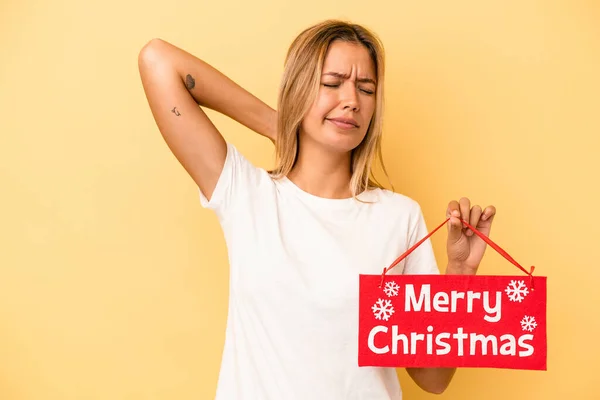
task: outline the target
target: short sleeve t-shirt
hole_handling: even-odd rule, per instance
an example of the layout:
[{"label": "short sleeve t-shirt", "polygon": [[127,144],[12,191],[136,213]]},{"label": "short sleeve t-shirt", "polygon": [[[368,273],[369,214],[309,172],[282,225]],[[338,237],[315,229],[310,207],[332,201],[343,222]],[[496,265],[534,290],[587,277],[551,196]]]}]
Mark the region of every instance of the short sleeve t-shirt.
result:
[{"label": "short sleeve t-shirt", "polygon": [[[361,194],[362,203],[352,199],[326,199],[306,193],[287,178],[273,179],[266,170],[254,166],[232,144],[228,144],[226,160],[210,201],[199,190],[201,206],[215,211],[222,228],[227,246],[230,269],[229,302],[225,342],[216,393],[216,400],[401,400],[402,394],[395,368],[358,367],[358,274],[377,274],[428,233],[419,204],[407,196],[381,189],[370,190]],[[392,270],[390,274],[439,274],[431,243],[428,239]]]}]

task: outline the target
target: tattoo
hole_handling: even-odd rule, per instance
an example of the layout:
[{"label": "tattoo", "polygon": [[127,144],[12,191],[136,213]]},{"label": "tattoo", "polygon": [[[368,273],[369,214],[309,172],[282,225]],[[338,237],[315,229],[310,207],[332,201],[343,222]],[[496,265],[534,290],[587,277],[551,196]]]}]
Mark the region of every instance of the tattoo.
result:
[{"label": "tattoo", "polygon": [[179,111],[178,111],[175,106],[171,111],[172,112],[177,116],[180,116],[181,115]]},{"label": "tattoo", "polygon": [[195,81],[193,77],[189,74],[186,77],[186,86],[189,91],[195,87]]}]

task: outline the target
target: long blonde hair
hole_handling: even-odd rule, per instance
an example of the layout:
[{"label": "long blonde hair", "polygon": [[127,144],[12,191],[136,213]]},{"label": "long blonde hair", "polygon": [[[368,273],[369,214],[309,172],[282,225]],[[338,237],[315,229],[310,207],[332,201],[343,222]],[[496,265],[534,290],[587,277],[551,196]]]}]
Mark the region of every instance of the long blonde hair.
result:
[{"label": "long blonde hair", "polygon": [[384,50],[381,41],[373,32],[362,26],[338,20],[327,20],[306,29],[298,35],[291,45],[286,56],[283,77],[279,88],[276,151],[276,166],[270,173],[275,178],[286,176],[292,169],[296,161],[299,149],[298,136],[301,122],[315,100],[318,93],[324,60],[330,44],[335,40],[339,40],[362,45],[368,50],[375,65],[377,87],[375,109],[364,139],[352,152],[350,188],[353,198],[368,189],[383,188],[372,173],[372,165],[376,156],[389,183],[389,178],[383,162],[381,147],[384,101],[383,87],[384,81]]}]

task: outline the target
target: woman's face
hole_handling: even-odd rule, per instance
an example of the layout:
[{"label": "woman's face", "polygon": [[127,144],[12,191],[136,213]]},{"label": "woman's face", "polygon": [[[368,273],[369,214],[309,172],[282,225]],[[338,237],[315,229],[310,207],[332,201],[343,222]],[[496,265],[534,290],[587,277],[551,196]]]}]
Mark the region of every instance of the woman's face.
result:
[{"label": "woman's face", "polygon": [[300,132],[300,144],[310,143],[320,145],[330,151],[339,152],[348,152],[357,147],[365,136],[375,109],[376,72],[375,66],[367,49],[362,45],[340,41],[334,41],[330,46],[324,62],[319,91],[315,101],[302,122]]}]

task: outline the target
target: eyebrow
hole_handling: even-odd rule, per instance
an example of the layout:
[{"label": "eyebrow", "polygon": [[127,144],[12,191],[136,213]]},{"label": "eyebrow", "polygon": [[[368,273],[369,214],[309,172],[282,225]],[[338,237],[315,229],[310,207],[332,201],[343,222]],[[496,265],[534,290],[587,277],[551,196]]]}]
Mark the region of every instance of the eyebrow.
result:
[{"label": "eyebrow", "polygon": [[[338,72],[328,72],[323,74],[323,75],[327,75],[332,76],[343,79],[348,79],[350,75],[340,73]],[[365,77],[362,77],[357,79],[358,82],[363,83],[371,83],[375,85],[376,85],[376,83],[373,79]]]}]

